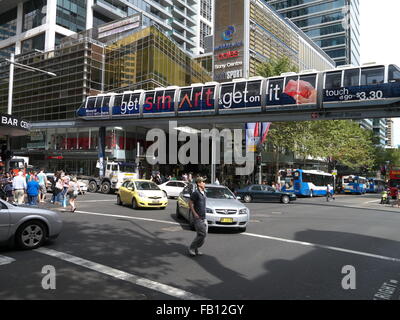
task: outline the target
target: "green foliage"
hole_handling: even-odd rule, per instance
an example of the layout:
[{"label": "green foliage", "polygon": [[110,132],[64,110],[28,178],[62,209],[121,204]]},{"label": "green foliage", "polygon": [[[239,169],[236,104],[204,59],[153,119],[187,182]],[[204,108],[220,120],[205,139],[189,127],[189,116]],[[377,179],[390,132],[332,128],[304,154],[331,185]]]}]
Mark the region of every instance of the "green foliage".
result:
[{"label": "green foliage", "polygon": [[284,56],[283,57],[272,59],[268,62],[261,64],[257,70],[257,74],[264,77],[270,77],[279,75],[283,73],[290,72],[298,72],[298,67],[293,64],[288,57]]}]

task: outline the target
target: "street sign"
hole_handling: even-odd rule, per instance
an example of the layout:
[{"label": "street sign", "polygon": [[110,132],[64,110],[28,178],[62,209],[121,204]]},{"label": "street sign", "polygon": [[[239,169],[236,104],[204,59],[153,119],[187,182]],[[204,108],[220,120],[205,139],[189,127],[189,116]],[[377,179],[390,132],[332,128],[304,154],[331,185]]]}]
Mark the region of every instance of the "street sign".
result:
[{"label": "street sign", "polygon": [[337,176],[337,170],[333,170],[332,173],[333,176]]}]

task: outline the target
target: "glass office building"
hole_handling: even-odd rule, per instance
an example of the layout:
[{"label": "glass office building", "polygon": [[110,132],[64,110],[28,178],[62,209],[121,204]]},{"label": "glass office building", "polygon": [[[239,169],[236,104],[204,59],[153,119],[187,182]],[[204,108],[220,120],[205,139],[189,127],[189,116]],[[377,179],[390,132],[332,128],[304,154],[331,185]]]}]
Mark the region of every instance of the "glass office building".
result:
[{"label": "glass office building", "polygon": [[284,16],[288,18],[300,28],[308,36],[318,45],[339,65],[351,64],[360,65],[360,45],[359,0],[321,0],[317,1],[303,0],[269,0],[265,1]]},{"label": "glass office building", "polygon": [[54,46],[59,44],[61,38],[117,20],[139,13],[143,14],[143,23],[149,25],[155,23],[185,51],[193,56],[203,52],[204,37],[212,32],[213,0],[27,0],[1,1],[0,12],[0,56],[8,57],[10,53],[21,54],[35,49],[48,51],[54,49]]}]

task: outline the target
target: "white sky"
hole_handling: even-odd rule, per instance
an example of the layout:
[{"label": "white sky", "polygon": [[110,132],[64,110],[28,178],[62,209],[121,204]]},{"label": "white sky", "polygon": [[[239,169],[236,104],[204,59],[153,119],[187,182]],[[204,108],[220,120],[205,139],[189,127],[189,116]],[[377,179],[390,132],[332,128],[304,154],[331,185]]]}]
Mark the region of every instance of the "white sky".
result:
[{"label": "white sky", "polygon": [[[393,63],[400,66],[400,39],[399,35],[400,27],[400,0],[360,0],[361,48],[361,63],[371,62],[384,63]],[[400,145],[400,117],[394,120],[394,146]]]}]

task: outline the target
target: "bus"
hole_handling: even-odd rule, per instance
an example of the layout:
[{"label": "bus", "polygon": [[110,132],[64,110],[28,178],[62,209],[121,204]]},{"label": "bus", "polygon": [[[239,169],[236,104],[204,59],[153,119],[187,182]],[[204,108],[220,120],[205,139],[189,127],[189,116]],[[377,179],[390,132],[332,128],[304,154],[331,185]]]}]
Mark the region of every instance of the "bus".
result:
[{"label": "bus", "polygon": [[390,195],[393,199],[396,198],[398,191],[398,190],[400,187],[400,169],[393,169],[389,171],[389,181],[388,186],[390,190]]},{"label": "bus", "polygon": [[327,193],[326,189],[328,184],[332,187],[332,193],[333,195],[334,175],[322,171],[316,170],[305,170],[299,169],[294,172],[294,193],[299,196],[307,196],[311,197],[320,196],[327,196]]},{"label": "bus", "polygon": [[368,193],[379,193],[385,190],[386,186],[386,184],[384,180],[375,178],[368,178],[368,185],[369,183],[367,190]]},{"label": "bus", "polygon": [[365,194],[367,190],[367,179],[364,177],[357,176],[353,175],[348,175],[350,176],[343,176],[342,179],[342,191],[345,193],[360,194]]}]

